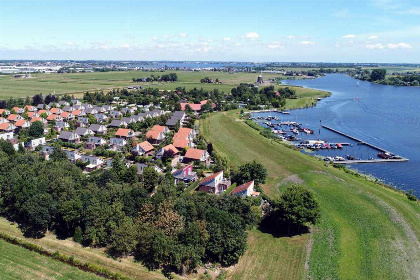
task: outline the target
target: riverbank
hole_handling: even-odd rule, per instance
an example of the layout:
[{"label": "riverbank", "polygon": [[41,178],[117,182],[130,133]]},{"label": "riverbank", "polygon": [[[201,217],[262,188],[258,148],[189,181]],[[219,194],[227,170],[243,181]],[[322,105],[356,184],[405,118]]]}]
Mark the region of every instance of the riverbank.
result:
[{"label": "riverbank", "polygon": [[[214,113],[201,122],[201,130],[207,141],[211,142],[217,151],[226,155],[232,165],[236,166],[255,159],[263,164],[268,169],[268,181],[263,187],[264,192],[274,199],[279,197],[282,191],[293,182],[301,182],[316,194],[322,209],[322,217],[320,222],[313,230],[312,234],[302,235],[299,241],[288,238],[276,238],[261,232],[250,232],[249,248],[246,255],[240,259],[238,267],[231,276],[234,280],[247,275],[264,263],[265,270],[261,272],[260,278],[267,278],[277,272],[288,271],[289,279],[295,279],[306,274],[314,279],[338,278],[355,279],[410,279],[419,274],[420,248],[418,244],[420,236],[420,207],[418,202],[411,202],[401,193],[333,167],[313,157],[303,154],[280,143],[273,143],[243,122],[237,120],[237,111]],[[263,249],[267,243],[276,253],[277,262],[267,261],[267,253]],[[314,242],[308,260],[308,268],[305,270],[305,257],[310,239]],[[294,260],[293,262],[279,260]],[[391,264],[388,259],[394,260]]]}]

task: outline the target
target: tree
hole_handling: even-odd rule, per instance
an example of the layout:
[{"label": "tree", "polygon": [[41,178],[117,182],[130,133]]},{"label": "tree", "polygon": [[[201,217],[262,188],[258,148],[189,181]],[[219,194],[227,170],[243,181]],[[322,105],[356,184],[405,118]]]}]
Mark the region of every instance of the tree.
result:
[{"label": "tree", "polygon": [[56,161],[60,161],[67,160],[67,156],[66,152],[65,152],[59,148],[55,148],[53,152],[50,157],[51,160]]},{"label": "tree", "polygon": [[372,69],[371,75],[370,77],[371,81],[384,80],[386,75],[386,69],[374,69],[373,71]]},{"label": "tree", "polygon": [[39,121],[35,121],[30,127],[29,130],[29,136],[34,138],[38,138],[44,135],[44,127],[43,123]]},{"label": "tree", "polygon": [[52,208],[54,204],[50,195],[48,194],[36,194],[22,205],[23,219],[23,228],[26,236],[38,238],[44,236],[47,230],[52,218]]},{"label": "tree", "polygon": [[155,169],[153,167],[149,166],[143,169],[143,180],[144,188],[150,192],[152,192],[157,184],[159,180],[159,175]]},{"label": "tree", "polygon": [[233,181],[239,184],[243,184],[252,180],[254,180],[256,185],[262,184],[266,182],[265,181],[267,176],[267,169],[261,164],[255,160],[253,161],[245,164],[239,167],[239,171],[235,172],[237,173],[233,175]]},{"label": "tree", "polygon": [[294,186],[288,187],[276,204],[274,214],[277,225],[286,225],[288,235],[293,230],[300,232],[301,230],[307,223],[312,224],[316,223],[320,216],[320,208],[318,203],[315,199],[313,193],[305,189],[300,185],[292,185]]}]

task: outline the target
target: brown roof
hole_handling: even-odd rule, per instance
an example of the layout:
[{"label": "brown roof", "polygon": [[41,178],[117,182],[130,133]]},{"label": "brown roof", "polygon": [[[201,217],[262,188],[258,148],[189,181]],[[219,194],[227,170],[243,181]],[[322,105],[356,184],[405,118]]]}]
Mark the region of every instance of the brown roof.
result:
[{"label": "brown roof", "polygon": [[179,153],[179,150],[177,149],[176,148],[174,145],[170,144],[164,147],[163,148],[165,152],[168,152],[172,154],[176,154]]},{"label": "brown roof", "polygon": [[130,132],[131,131],[132,131],[131,129],[119,128],[116,133],[116,137],[117,136],[127,137]]},{"label": "brown roof", "polygon": [[205,151],[205,150],[191,148],[189,149],[188,149],[185,155],[186,158],[194,159],[196,160],[200,160],[202,156]]}]

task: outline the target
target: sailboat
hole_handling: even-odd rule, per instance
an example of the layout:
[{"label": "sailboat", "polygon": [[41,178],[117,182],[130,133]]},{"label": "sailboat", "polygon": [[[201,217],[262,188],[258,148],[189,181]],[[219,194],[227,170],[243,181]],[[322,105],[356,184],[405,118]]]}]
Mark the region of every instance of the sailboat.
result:
[{"label": "sailboat", "polygon": [[356,84],[356,86],[359,86],[359,80]]}]

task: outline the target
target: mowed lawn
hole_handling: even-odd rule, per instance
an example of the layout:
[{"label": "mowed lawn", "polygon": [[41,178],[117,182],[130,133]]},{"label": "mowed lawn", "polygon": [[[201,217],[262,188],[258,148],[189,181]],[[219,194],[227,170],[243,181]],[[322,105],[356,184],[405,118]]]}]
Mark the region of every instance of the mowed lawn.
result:
[{"label": "mowed lawn", "polygon": [[[66,93],[73,94],[79,94],[87,91],[104,90],[104,91],[128,86],[139,85],[146,87],[155,87],[164,90],[174,90],[178,87],[186,87],[186,89],[201,88],[208,90],[212,90],[216,88],[221,91],[228,92],[241,83],[254,83],[257,79],[258,73],[238,73],[199,71],[196,72],[186,71],[144,72],[138,71],[118,71],[114,72],[74,73],[66,73],[60,74],[56,73],[48,74],[31,74],[32,78],[14,78],[13,75],[0,75],[0,98],[32,96],[41,93],[45,95],[51,93],[62,94]],[[133,83],[131,78],[137,78],[148,77],[152,75],[159,76],[170,73],[177,73],[178,77],[178,81],[169,83]],[[211,84],[199,83],[203,77],[218,78],[222,84]],[[265,79],[272,77],[277,77],[280,75],[274,74],[264,74]]]},{"label": "mowed lawn", "polygon": [[[329,166],[325,166],[323,162],[289,148],[282,144],[272,143],[239,119],[238,111],[213,113],[201,123],[201,130],[207,140],[213,143],[216,149],[227,156],[232,164],[236,166],[254,159],[264,164],[268,171],[268,183],[263,186],[264,192],[276,199],[288,183],[303,181],[305,186],[313,191],[321,206],[322,218],[312,231],[312,236],[308,234],[291,238],[286,237],[276,238],[268,234],[255,230],[249,231],[248,250],[230,274],[229,279],[255,279],[258,271],[258,279],[296,279],[309,277],[313,279],[418,279],[420,272],[420,207],[418,203],[409,201],[404,195],[393,190],[382,187]],[[304,268],[307,253],[308,257],[307,269]]]},{"label": "mowed lawn", "polygon": [[91,273],[85,272],[79,269],[53,259],[12,244],[0,239],[0,279],[4,280],[31,279],[41,279],[39,280],[48,279],[73,279],[75,280],[90,279],[94,280],[99,279],[105,279]]},{"label": "mowed lawn", "polygon": [[[134,262],[133,258],[124,258],[119,260],[108,257],[102,249],[96,249],[87,247],[83,247],[79,244],[74,242],[70,239],[62,240],[57,239],[55,235],[51,233],[47,233],[45,237],[38,239],[24,238],[22,233],[19,229],[16,224],[12,224],[4,218],[0,217],[0,231],[8,235],[23,239],[28,242],[38,245],[52,252],[58,251],[67,256],[72,256],[76,259],[84,262],[88,262],[108,269],[113,272],[117,272],[132,279],[146,280],[167,279],[158,271],[150,271],[140,263]],[[17,250],[21,247],[14,245],[10,245]],[[4,279],[1,276],[1,268],[0,271],[0,279]],[[50,257],[46,259],[53,261]],[[2,253],[0,249],[0,257]],[[27,278],[31,280],[35,278]]]}]

